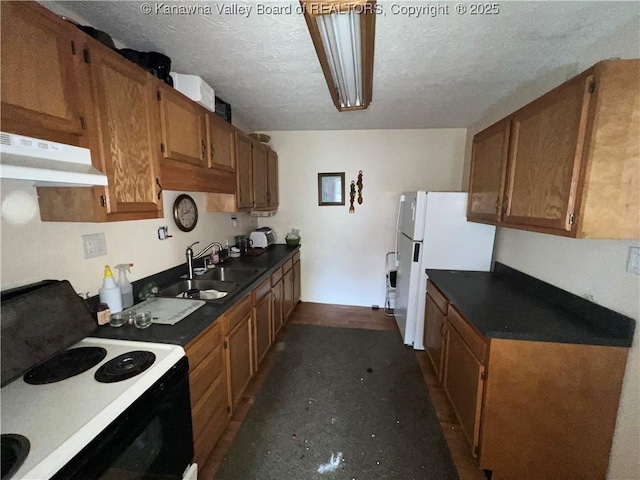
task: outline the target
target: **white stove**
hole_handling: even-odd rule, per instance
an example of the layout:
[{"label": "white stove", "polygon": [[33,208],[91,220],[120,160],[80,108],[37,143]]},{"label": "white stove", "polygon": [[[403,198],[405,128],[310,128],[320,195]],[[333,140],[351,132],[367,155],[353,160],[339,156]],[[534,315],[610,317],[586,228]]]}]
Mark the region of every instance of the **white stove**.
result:
[{"label": "white stove", "polygon": [[[98,364],[81,374],[53,383],[38,385],[29,385],[21,376],[1,389],[1,433],[24,435],[30,441],[30,451],[24,462],[12,479],[48,479],[62,468],[176,364],[185,354],[182,347],[175,345],[94,338],[89,336],[72,347],[101,347],[107,350],[106,357]],[[110,359],[135,350],[151,351],[155,356],[155,361],[146,370],[131,378],[113,383],[101,383],[94,379],[95,372]]]}]

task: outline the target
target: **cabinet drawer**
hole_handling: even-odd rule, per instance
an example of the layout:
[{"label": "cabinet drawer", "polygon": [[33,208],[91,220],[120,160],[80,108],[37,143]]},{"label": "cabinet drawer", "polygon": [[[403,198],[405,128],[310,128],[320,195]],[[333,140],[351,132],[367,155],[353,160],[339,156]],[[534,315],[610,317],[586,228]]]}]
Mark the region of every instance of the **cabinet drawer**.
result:
[{"label": "cabinet drawer", "polygon": [[252,295],[246,295],[243,299],[238,302],[235,306],[228,311],[225,315],[226,322],[225,323],[225,334],[227,334],[234,329],[236,325],[237,325],[251,313],[252,303]]},{"label": "cabinet drawer", "polygon": [[215,323],[192,341],[187,346],[185,350],[189,361],[190,372],[193,372],[196,368],[207,356],[214,348],[220,344],[221,338],[221,326],[219,321],[216,321]]},{"label": "cabinet drawer", "polygon": [[293,263],[300,261],[300,253],[299,251],[295,253],[293,257]]},{"label": "cabinet drawer", "polygon": [[223,372],[223,356],[222,347],[219,343],[214,350],[191,372],[189,376],[191,403],[192,407],[198,402],[209,387],[212,381],[216,380]]},{"label": "cabinet drawer", "polygon": [[253,304],[257,303],[260,299],[270,292],[271,283],[269,279],[267,279],[261,284],[253,290]]},{"label": "cabinet drawer", "polygon": [[447,298],[441,293],[434,283],[428,280],[427,285],[427,292],[431,297],[441,311],[446,314],[447,312],[449,302]]},{"label": "cabinet drawer", "polygon": [[482,363],[486,363],[487,343],[486,339],[473,328],[462,316],[455,308],[449,305],[447,319],[449,322],[456,330],[470,349],[478,358]]},{"label": "cabinet drawer", "polygon": [[282,268],[279,268],[273,272],[271,276],[271,282],[272,286],[275,286],[280,279],[281,279],[283,275],[283,271]]},{"label": "cabinet drawer", "polygon": [[291,258],[284,262],[282,269],[283,274],[290,270],[292,268],[293,264],[293,259]]},{"label": "cabinet drawer", "polygon": [[225,389],[220,378],[206,393],[201,402],[192,410],[193,422],[194,454],[194,461],[202,465],[213,448],[225,427],[228,422],[228,415],[227,411]]}]

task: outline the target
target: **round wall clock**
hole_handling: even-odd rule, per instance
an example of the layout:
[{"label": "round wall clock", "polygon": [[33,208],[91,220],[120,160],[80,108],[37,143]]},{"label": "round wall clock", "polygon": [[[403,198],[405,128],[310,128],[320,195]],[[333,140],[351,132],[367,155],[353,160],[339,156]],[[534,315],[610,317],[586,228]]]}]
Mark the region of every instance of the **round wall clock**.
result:
[{"label": "round wall clock", "polygon": [[198,212],[196,204],[192,197],[185,194],[181,194],[176,199],[173,206],[173,217],[177,226],[181,231],[188,232],[192,231],[196,226],[198,218]]}]

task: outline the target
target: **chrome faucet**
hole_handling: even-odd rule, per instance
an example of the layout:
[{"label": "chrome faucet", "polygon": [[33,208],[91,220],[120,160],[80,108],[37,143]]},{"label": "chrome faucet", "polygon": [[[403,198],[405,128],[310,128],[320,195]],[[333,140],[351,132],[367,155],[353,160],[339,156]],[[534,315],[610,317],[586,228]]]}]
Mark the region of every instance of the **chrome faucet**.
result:
[{"label": "chrome faucet", "polygon": [[201,242],[195,242],[186,248],[186,257],[188,269],[188,279],[193,279],[194,273],[193,260],[200,258],[206,254],[211,248],[215,246],[219,247],[219,250],[222,250],[222,245],[218,242],[213,242],[208,245],[202,250],[197,254],[194,255],[192,247]]}]

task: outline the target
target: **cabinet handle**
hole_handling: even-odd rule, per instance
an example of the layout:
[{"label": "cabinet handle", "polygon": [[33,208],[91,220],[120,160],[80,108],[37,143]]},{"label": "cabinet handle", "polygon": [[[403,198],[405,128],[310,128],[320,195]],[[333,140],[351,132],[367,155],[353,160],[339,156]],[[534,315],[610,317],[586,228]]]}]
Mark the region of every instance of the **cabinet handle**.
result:
[{"label": "cabinet handle", "polygon": [[211,160],[213,160],[215,152],[215,149],[213,144],[211,141],[210,146],[210,154]]},{"label": "cabinet handle", "polygon": [[508,197],[505,196],[504,200],[503,201],[502,207],[503,215],[505,215],[507,214],[508,206]]},{"label": "cabinet handle", "polygon": [[157,199],[160,200],[163,189],[160,183],[159,178],[156,178],[156,185],[157,185],[159,189],[157,195]]},{"label": "cabinet handle", "polygon": [[203,162],[206,158],[206,146],[204,140],[201,141],[202,152],[202,156]]}]

